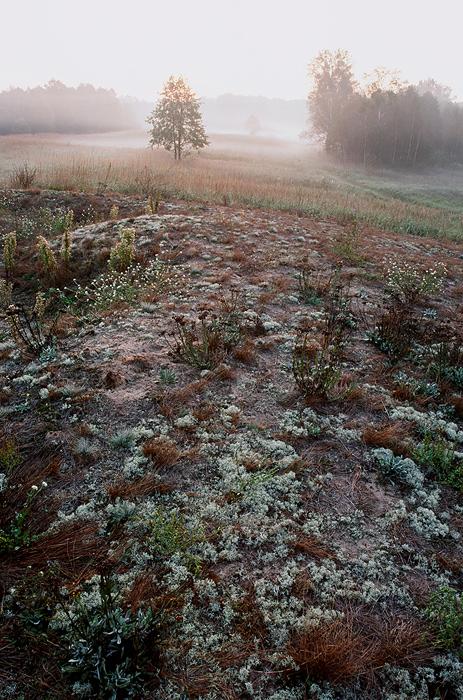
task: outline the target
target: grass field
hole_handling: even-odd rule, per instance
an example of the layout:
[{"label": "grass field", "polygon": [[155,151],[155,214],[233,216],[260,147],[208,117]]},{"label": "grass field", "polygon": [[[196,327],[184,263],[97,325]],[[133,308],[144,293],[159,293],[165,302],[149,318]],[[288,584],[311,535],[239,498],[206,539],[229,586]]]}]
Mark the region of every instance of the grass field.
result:
[{"label": "grass field", "polygon": [[43,188],[91,191],[113,190],[128,193],[145,193],[156,191],[164,198],[176,197],[299,212],[317,217],[334,217],[342,220],[353,215],[362,223],[386,230],[428,236],[458,239],[463,238],[463,169],[431,170],[417,173],[366,170],[342,167],[329,162],[313,147],[289,142],[229,136],[215,136],[208,150],[176,164],[168,153],[149,150],[144,145],[146,137],[142,131],[128,134],[19,136],[0,137],[0,182],[7,186],[14,169],[25,162],[37,169],[36,185]]}]

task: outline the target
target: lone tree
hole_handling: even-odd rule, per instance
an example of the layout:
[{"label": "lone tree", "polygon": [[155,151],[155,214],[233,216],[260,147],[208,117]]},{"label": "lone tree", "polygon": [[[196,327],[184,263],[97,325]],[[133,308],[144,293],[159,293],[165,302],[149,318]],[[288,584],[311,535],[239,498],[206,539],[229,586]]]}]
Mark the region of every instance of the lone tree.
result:
[{"label": "lone tree", "polygon": [[173,150],[175,160],[179,160],[192,149],[197,151],[209,144],[202,121],[199,99],[184,79],[180,77],[171,76],[164,85],[160,98],[147,121],[152,127],[150,133],[150,146],[162,146],[169,151]]}]

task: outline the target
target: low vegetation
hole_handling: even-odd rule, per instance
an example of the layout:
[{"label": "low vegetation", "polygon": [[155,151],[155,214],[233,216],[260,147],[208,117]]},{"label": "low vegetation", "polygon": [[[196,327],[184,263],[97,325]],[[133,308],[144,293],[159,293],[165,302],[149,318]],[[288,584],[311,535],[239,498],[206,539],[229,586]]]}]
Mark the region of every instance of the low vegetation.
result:
[{"label": "low vegetation", "polygon": [[235,201],[218,204],[170,199],[153,182],[142,194],[5,190],[0,215],[2,239],[0,341],[0,694],[2,698],[102,698],[307,700],[457,698],[462,695],[463,427],[461,304],[463,261],[460,243],[387,233],[365,225],[357,211],[336,220],[318,220],[299,212],[241,208]]}]

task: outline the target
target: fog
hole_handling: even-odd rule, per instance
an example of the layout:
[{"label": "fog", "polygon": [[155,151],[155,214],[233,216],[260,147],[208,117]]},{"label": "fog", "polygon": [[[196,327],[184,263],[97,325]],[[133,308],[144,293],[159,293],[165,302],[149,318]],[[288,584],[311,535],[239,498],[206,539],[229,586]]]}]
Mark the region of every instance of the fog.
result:
[{"label": "fog", "polygon": [[74,86],[84,83],[115,89],[118,94],[153,101],[165,78],[172,73],[185,74],[196,92],[208,99],[227,93],[296,99],[304,99],[308,89],[307,64],[320,49],[344,47],[354,56],[356,75],[368,72],[378,65],[401,69],[404,77],[412,83],[429,76],[451,86],[457,98],[463,99],[463,74],[457,57],[463,17],[463,6],[459,0],[442,0],[438,5],[416,0],[382,2],[333,0],[329,4],[304,0],[235,0],[231,3],[220,0],[178,0],[174,3],[163,3],[151,0],[133,0],[129,3],[118,0],[82,0],[78,3],[50,0],[18,2],[2,1],[3,32],[0,47],[1,74],[0,90],[13,86],[25,87],[43,84],[52,78]]}]

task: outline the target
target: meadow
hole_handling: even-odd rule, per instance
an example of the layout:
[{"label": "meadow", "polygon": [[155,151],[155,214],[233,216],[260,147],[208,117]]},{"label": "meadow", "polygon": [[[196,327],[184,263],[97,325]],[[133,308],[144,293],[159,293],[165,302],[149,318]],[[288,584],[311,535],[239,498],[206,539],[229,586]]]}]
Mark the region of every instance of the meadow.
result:
[{"label": "meadow", "polygon": [[8,187],[16,170],[26,163],[37,170],[34,186],[45,189],[93,192],[113,191],[128,194],[157,194],[163,199],[195,200],[284,211],[317,218],[331,218],[344,221],[356,218],[360,223],[387,231],[458,240],[463,236],[463,168],[443,169],[436,168],[418,172],[381,170],[344,166],[330,162],[316,147],[302,143],[243,136],[216,135],[211,138],[211,145],[200,155],[193,155],[179,163],[174,163],[169,153],[146,148],[147,134],[140,132],[71,136],[0,136],[0,183]]}]

